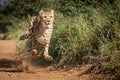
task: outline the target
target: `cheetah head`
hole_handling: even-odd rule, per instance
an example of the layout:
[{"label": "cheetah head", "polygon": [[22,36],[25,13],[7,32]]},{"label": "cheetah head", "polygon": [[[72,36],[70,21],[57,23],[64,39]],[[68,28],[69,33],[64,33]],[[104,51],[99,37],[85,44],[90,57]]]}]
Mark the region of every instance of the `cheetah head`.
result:
[{"label": "cheetah head", "polygon": [[43,22],[48,26],[52,25],[54,20],[54,10],[48,11],[49,12],[41,10],[39,11],[39,15]]}]

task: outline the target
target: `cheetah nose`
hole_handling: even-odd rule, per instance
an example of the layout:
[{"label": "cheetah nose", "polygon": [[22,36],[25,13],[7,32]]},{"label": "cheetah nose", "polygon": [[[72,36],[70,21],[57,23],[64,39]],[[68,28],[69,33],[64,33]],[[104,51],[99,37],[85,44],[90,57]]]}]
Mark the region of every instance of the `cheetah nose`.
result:
[{"label": "cheetah nose", "polygon": [[48,24],[50,21],[51,20],[47,20]]}]

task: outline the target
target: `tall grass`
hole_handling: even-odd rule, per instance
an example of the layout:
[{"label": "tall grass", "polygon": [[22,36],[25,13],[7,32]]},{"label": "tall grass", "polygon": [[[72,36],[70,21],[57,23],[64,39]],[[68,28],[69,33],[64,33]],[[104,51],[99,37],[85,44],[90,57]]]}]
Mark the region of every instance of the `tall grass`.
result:
[{"label": "tall grass", "polygon": [[[104,27],[106,23],[105,24],[105,19],[103,15],[96,10],[95,9],[87,8],[89,9],[89,13],[85,14],[82,14],[82,12],[79,16],[72,18],[68,18],[70,17],[64,18],[64,16],[62,15],[56,15],[55,27],[53,35],[53,39],[52,42],[51,47],[53,51],[53,53],[55,53],[59,55],[60,55],[61,59],[60,62],[67,62],[65,61],[69,62],[73,61],[73,62],[79,59],[79,60],[83,58],[83,56],[87,56],[89,53],[89,55],[94,53],[91,52],[94,52],[95,54],[99,54],[94,51],[96,51],[100,53],[98,50],[99,46],[100,43],[104,43],[103,42],[100,37],[101,36],[97,35],[97,32],[95,31],[100,31],[99,35],[100,34],[104,34],[102,32],[102,30]],[[61,23],[59,22],[60,20],[61,22]]]}]

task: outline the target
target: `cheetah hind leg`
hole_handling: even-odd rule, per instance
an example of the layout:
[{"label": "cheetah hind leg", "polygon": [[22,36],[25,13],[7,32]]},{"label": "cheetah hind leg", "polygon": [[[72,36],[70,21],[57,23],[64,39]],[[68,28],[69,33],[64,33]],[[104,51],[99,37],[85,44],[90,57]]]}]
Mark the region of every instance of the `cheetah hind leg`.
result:
[{"label": "cheetah hind leg", "polygon": [[44,48],[42,48],[38,50],[38,57],[41,56],[41,55],[44,50]]},{"label": "cheetah hind leg", "polygon": [[31,53],[32,53],[33,59],[36,59],[41,56],[41,55],[44,50],[43,48],[41,51],[37,51],[36,49],[33,49]]},{"label": "cheetah hind leg", "polygon": [[31,52],[34,59],[37,59],[38,55],[38,53],[36,49],[33,49]]}]

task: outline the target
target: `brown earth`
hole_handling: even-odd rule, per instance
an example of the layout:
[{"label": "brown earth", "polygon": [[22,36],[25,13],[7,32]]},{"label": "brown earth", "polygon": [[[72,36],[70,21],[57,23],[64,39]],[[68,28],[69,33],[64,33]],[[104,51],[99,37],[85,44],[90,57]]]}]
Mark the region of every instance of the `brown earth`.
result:
[{"label": "brown earth", "polygon": [[[14,40],[0,40],[0,80],[90,80],[90,75],[78,75],[80,74],[85,71],[83,71],[82,69],[81,72],[76,69],[77,68],[72,68],[66,71],[64,70],[57,70],[55,69],[51,70],[52,65],[51,67],[51,65],[49,66],[43,66],[33,67],[34,73],[30,73],[19,71],[16,70],[19,69],[10,65],[13,64],[13,65],[16,64],[17,61],[16,58],[17,55],[16,54],[17,50],[16,52],[16,41]],[[89,66],[86,66],[85,70],[86,70],[87,67],[89,70]]]}]

